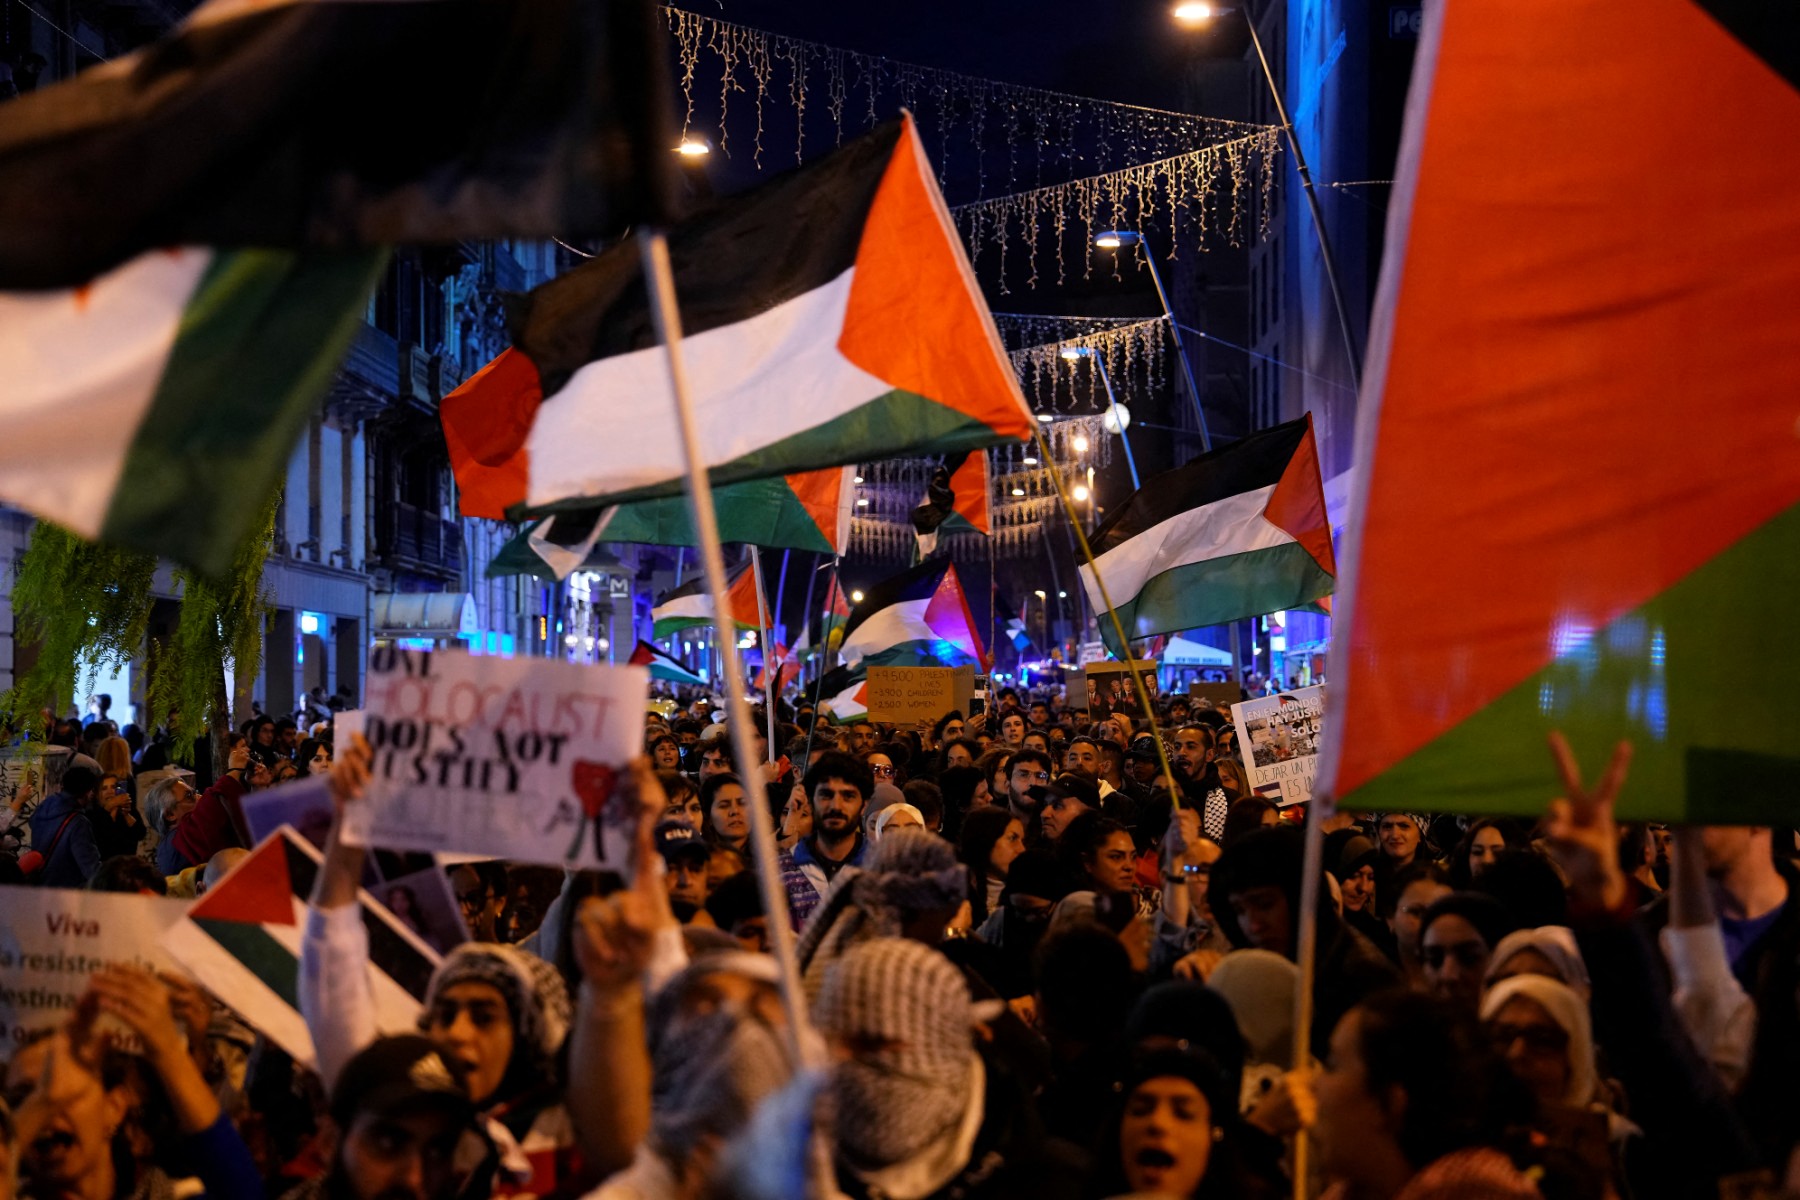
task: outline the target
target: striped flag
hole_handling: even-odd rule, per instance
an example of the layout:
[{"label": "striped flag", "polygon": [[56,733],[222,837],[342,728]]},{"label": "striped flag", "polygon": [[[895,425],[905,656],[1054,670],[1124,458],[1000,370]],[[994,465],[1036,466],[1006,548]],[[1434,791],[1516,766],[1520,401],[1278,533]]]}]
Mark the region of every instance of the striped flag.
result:
[{"label": "striped flag", "polygon": [[[648,0],[532,0],[211,0],[164,38],[137,52],[5,103],[0,121],[0,289],[77,287],[146,253],[174,246],[366,248],[398,243],[450,243],[473,238],[568,236],[621,229],[652,208],[669,154],[660,18]],[[99,423],[71,417],[90,435]]]},{"label": "striped flag", "polygon": [[[1330,662],[1330,708],[1315,787],[1354,807],[1539,815],[1557,783],[1544,739],[1559,728],[1592,772],[1620,738],[1637,749],[1620,815],[1675,822],[1791,825],[1799,792],[1800,640],[1792,609],[1800,578],[1800,215],[1790,171],[1800,147],[1800,54],[1791,5],[1523,0],[1508,4],[1428,4],[1411,91],[1357,433],[1360,468]],[[1580,113],[1580,143],[1541,134]]]},{"label": "striped flag", "polygon": [[[1129,640],[1213,625],[1303,605],[1334,591],[1336,568],[1310,415],[1261,431],[1146,481],[1091,537],[1096,566]],[[1103,615],[1106,606],[1092,568],[1083,564],[1078,571],[1092,606]],[[1109,618],[1099,622],[1102,639],[1115,656],[1128,659]]]},{"label": "striped flag", "polygon": [[[164,933],[163,948],[254,1028],[303,1064],[314,1064],[313,1042],[298,1008],[299,955],[307,901],[321,861],[319,853],[290,827],[283,826],[264,840],[221,881],[190,906],[184,918]],[[370,951],[369,976],[378,1025],[382,1033],[417,1032],[419,1012],[439,956],[367,893],[358,892]]]},{"label": "striped flag", "polygon": [[[661,640],[682,629],[696,627],[712,627],[714,620],[712,597],[702,574],[666,595],[652,611],[653,637]],[[753,570],[746,564],[731,578],[727,599],[735,626],[740,630],[759,630],[761,623]]]},{"label": "striped flag", "polygon": [[[721,542],[840,555],[846,551],[854,500],[853,468],[843,467],[727,484],[714,491]],[[489,577],[523,574],[562,579],[582,565],[599,542],[675,546],[698,546],[685,495],[603,508],[556,513],[510,541],[488,567]],[[463,505],[464,516],[496,515],[470,511]]]},{"label": "striped flag", "polygon": [[988,460],[986,452],[966,452],[946,457],[929,481],[925,498],[910,514],[916,533],[919,559],[928,558],[935,551],[939,534],[964,531],[990,533]]},{"label": "striped flag", "polygon": [[707,680],[685,667],[671,655],[646,641],[639,640],[628,661],[630,665],[648,667],[651,679],[698,686],[706,685]]},{"label": "striped flag", "polygon": [[853,667],[840,667],[827,674],[820,682],[820,696],[819,711],[834,725],[848,724],[867,720],[866,672],[861,666]]},{"label": "striped flag", "polygon": [[[895,456],[946,453],[1024,439],[1035,425],[948,213],[910,116],[879,128],[806,167],[715,205],[670,229],[671,253],[687,336],[684,348],[704,457],[716,485]],[[684,461],[664,355],[655,343],[635,244],[623,243],[529,293],[518,308],[513,347],[443,405],[444,434],[467,512],[521,516],[683,493]]]},{"label": "striped flag", "polygon": [[[291,448],[325,392],[380,276],[386,254],[311,255],[286,252],[186,250],[148,253],[77,289],[0,294],[0,498],[77,533],[159,555],[221,577],[284,473]],[[0,121],[19,103],[0,106]]]},{"label": "striped flag", "polygon": [[967,598],[953,563],[946,558],[929,560],[870,589],[848,618],[840,653],[848,664],[893,666],[957,666],[975,663],[985,669],[987,660]]}]

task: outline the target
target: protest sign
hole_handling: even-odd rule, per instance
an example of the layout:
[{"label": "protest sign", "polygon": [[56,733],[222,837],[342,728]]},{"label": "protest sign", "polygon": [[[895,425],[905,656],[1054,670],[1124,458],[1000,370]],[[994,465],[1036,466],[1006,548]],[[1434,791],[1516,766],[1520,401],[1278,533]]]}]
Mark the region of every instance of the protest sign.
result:
[{"label": "protest sign", "polygon": [[[333,816],[333,805],[329,793],[327,776],[314,775],[245,795],[240,802],[252,842],[258,844],[283,825],[290,826],[316,848],[323,849]],[[340,734],[348,745],[348,733]]]},{"label": "protest sign", "polygon": [[160,972],[178,969],[176,962],[158,945],[164,932],[183,918],[186,901],[142,895],[17,886],[0,888],[0,1044],[0,1057],[6,1057],[33,1031],[54,1027],[68,1019],[91,974],[110,963],[132,963]]},{"label": "protest sign", "polygon": [[[221,881],[209,889],[160,934],[162,948],[254,1028],[304,1065],[316,1065],[315,1048],[300,1009],[300,951],[308,900],[321,863],[320,853],[291,828],[282,827],[265,839]],[[379,1033],[388,1034],[416,1031],[419,1010],[440,955],[366,891],[357,892],[368,949],[367,978],[370,1014]]]},{"label": "protest sign", "polygon": [[641,667],[594,667],[541,659],[513,659],[383,647],[371,652],[362,730],[373,751],[372,775],[363,800],[348,808],[343,833],[348,844],[434,852],[457,852],[548,864],[619,868],[626,857],[630,836],[607,819],[617,779],[629,759],[640,753],[649,673]]},{"label": "protest sign", "polygon": [[366,886],[386,908],[393,918],[405,926],[441,955],[470,938],[446,868],[435,865],[413,873]]},{"label": "protest sign", "polygon": [[899,724],[936,721],[952,710],[968,714],[975,690],[974,667],[871,667],[867,668],[865,696],[869,720]]},{"label": "protest sign", "polygon": [[1325,690],[1321,685],[1232,705],[1232,711],[1240,754],[1254,792],[1285,806],[1310,800],[1320,738]]},{"label": "protest sign", "polygon": [[1132,663],[1117,661],[1094,662],[1086,664],[1083,671],[1089,720],[1102,720],[1118,712],[1134,719],[1144,719],[1146,715],[1128,671],[1135,666],[1142,679],[1153,704],[1158,696],[1157,665],[1154,661],[1139,660]]}]

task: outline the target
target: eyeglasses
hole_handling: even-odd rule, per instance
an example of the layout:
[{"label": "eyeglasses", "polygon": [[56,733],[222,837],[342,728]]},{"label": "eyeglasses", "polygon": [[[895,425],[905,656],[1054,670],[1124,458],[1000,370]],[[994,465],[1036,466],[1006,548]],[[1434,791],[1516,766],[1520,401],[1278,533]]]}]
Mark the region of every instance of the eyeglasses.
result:
[{"label": "eyeglasses", "polygon": [[874,775],[891,777],[896,773],[896,766],[889,764],[887,765],[872,765],[871,770]]},{"label": "eyeglasses", "polygon": [[1488,1025],[1488,1033],[1494,1047],[1503,1053],[1521,1041],[1528,1052],[1540,1055],[1560,1055],[1567,1052],[1570,1036],[1558,1026],[1541,1024],[1519,1025],[1496,1022]]},{"label": "eyeglasses", "polygon": [[1019,770],[1015,770],[1012,777],[1016,780],[1034,781],[1038,783],[1046,783],[1050,780],[1050,776],[1047,772],[1027,773],[1021,774]]}]

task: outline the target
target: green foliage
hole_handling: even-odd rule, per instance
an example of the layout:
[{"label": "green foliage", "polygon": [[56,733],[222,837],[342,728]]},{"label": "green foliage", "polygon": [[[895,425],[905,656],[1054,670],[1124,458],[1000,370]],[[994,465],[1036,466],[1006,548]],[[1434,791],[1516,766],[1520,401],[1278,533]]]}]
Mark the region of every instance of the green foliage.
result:
[{"label": "green foliage", "polygon": [[0,700],[0,710],[15,714],[36,732],[35,713],[49,707],[60,716],[84,684],[91,683],[97,669],[121,665],[139,652],[147,631],[156,558],[113,546],[91,543],[58,525],[38,521],[19,565],[12,598],[20,642],[39,644],[38,659]]},{"label": "green foliage", "polygon": [[273,536],[276,502],[273,497],[250,537],[239,547],[226,578],[217,582],[185,567],[174,572],[183,601],[175,634],[157,647],[151,664],[146,697],[148,709],[176,735],[176,746],[185,749],[210,727],[215,734],[215,754],[223,749],[218,734],[229,727],[230,699],[225,690],[225,672],[229,668],[239,680],[254,676],[259,668],[269,606],[261,591],[262,575]]},{"label": "green foliage", "polygon": [[[114,668],[145,651],[157,558],[91,541],[42,520],[35,525],[14,584],[13,603],[21,641],[39,643],[38,660],[0,700],[0,712],[16,714],[33,736],[40,731],[34,714],[46,707],[61,713],[101,667]],[[269,606],[262,593],[262,575],[271,543],[278,497],[271,498],[254,532],[239,549],[224,580],[212,580],[184,567],[173,573],[182,602],[179,621],[173,635],[147,647],[146,724],[166,724],[175,739],[177,758],[187,754],[201,733],[229,728],[230,700],[225,691],[225,672],[229,666],[240,680],[258,671]]]}]

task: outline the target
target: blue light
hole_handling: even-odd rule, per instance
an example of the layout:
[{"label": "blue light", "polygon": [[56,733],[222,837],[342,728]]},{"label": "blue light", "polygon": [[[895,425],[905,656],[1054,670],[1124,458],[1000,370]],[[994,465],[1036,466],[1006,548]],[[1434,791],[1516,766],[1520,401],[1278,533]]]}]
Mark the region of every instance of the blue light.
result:
[{"label": "blue light", "polygon": [[498,635],[494,632],[490,631],[485,634],[485,649],[487,654],[493,654],[497,652],[498,648]]},{"label": "blue light", "polygon": [[516,641],[513,635],[504,634],[499,637],[500,654],[504,657],[513,657],[516,651]]},{"label": "blue light", "polygon": [[301,612],[299,620],[300,633],[308,635],[315,635],[319,633],[323,623],[321,615],[313,612]]}]

